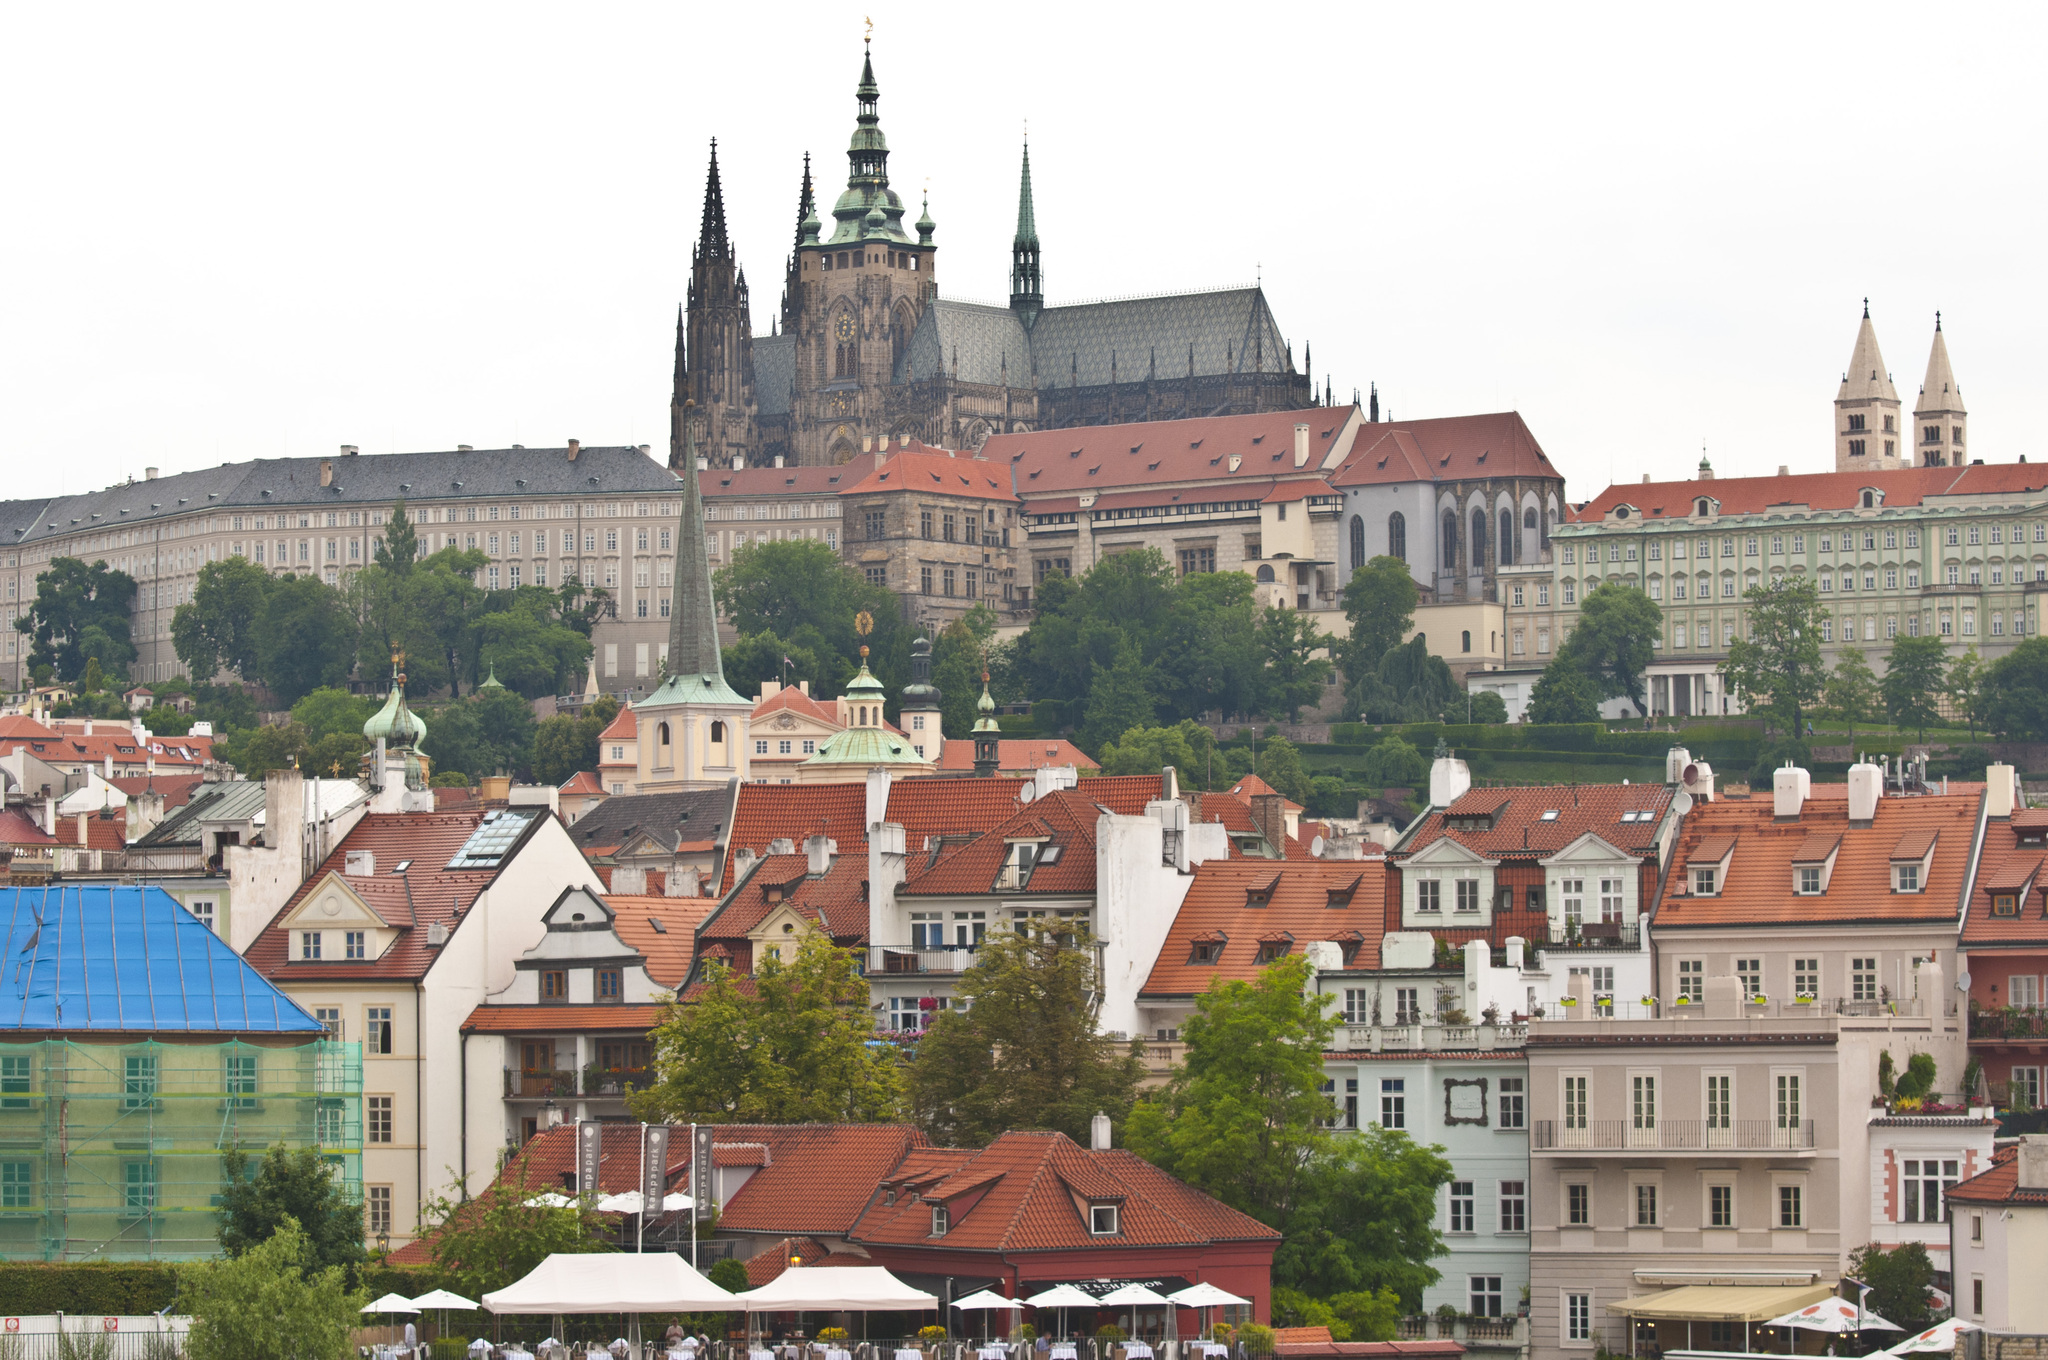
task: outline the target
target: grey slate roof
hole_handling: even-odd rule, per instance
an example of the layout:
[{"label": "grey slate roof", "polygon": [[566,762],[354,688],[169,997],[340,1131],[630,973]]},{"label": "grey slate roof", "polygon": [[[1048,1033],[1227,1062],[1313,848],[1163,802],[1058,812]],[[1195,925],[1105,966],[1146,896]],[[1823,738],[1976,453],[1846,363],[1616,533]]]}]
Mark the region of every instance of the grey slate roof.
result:
[{"label": "grey slate roof", "polygon": [[261,781],[237,780],[203,785],[186,803],[168,812],[163,821],[134,843],[137,848],[159,848],[177,845],[195,845],[199,843],[206,823],[238,822],[248,820],[264,810],[266,805],[266,785]]},{"label": "grey slate roof", "polygon": [[665,793],[621,795],[603,800],[567,829],[579,850],[619,845],[635,834],[644,834],[671,852],[680,841],[716,841],[725,834],[734,802],[734,791],[730,787]]},{"label": "grey slate roof", "polygon": [[757,410],[760,415],[787,415],[792,408],[792,389],[795,361],[795,334],[777,334],[764,337],[755,337],[752,342]]},{"label": "grey slate roof", "polygon": [[[46,501],[24,536],[15,532],[23,520],[0,518],[0,542],[26,542],[121,526],[210,509],[261,510],[267,507],[335,507],[387,503],[403,497],[408,503],[635,493],[674,494],[681,482],[663,463],[631,446],[583,447],[572,463],[565,448],[452,451],[254,460],[126,484]],[[332,486],[320,486],[321,464],[333,464]],[[12,502],[4,510],[34,502]]]},{"label": "grey slate roof", "polygon": [[1049,387],[1143,381],[1155,362],[1158,381],[1169,382],[1187,377],[1191,353],[1195,376],[1288,371],[1287,345],[1261,289],[1253,287],[1077,304],[1044,309],[1029,333],[1009,308],[939,298],[925,312],[893,377],[897,384],[956,374],[962,383],[1025,386]]}]

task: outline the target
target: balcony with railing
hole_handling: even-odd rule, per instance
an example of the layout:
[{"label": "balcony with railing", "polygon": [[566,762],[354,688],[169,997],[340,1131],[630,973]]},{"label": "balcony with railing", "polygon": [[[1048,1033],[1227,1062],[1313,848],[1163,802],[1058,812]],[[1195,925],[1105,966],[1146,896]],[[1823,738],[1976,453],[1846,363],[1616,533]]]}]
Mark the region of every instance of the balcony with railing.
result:
[{"label": "balcony with railing", "polygon": [[1573,1121],[1537,1120],[1531,1126],[1531,1152],[1569,1154],[1610,1152],[1628,1154],[1646,1152],[1736,1153],[1745,1152],[1777,1155],[1811,1153],[1816,1149],[1814,1120],[1640,1120],[1632,1118]]},{"label": "balcony with railing", "polygon": [[1973,1007],[1969,1015],[1969,1037],[1972,1042],[2048,1042],[2048,1009],[2037,1007],[2012,1007],[1981,1009]]},{"label": "balcony with railing", "polygon": [[1590,952],[1623,950],[1634,952],[1640,948],[1640,926],[1638,921],[1615,921],[1570,922],[1550,925],[1547,941],[1539,947],[1549,950],[1578,951]]},{"label": "balcony with railing", "polygon": [[577,1094],[577,1077],[574,1072],[563,1070],[523,1070],[508,1068],[504,1070],[505,1099],[570,1099]]},{"label": "balcony with railing", "polygon": [[915,975],[958,975],[973,965],[978,955],[978,946],[970,945],[924,947],[871,945],[868,950],[867,972],[872,976]]},{"label": "balcony with railing", "polygon": [[1393,1025],[1362,1023],[1339,1023],[1332,1041],[1335,1050],[1346,1052],[1406,1052],[1520,1050],[1527,1038],[1527,1025],[1509,1023],[1487,1024],[1445,1024],[1417,1017],[1412,1019],[1398,1014]]}]

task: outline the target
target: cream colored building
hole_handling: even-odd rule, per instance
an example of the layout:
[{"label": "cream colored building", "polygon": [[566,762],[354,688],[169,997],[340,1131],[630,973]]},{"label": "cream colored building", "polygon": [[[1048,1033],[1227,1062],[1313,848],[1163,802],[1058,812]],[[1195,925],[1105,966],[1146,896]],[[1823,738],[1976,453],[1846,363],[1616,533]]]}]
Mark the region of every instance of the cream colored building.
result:
[{"label": "cream colored building", "polygon": [[27,640],[10,626],[35,598],[37,575],[59,556],[103,561],[136,579],[131,677],[145,683],[184,674],[169,637],[174,608],[190,599],[201,565],[237,555],[274,573],[312,574],[335,586],[374,557],[395,503],[405,501],[424,555],[451,546],[482,551],[489,559],[476,581],[482,589],[559,585],[570,575],[609,593],[617,607],[593,632],[599,679],[605,691],[646,689],[657,674],[670,598],[678,478],[643,447],[588,447],[572,440],[564,447],[363,455],[346,445],[336,457],[266,459],[159,477],[157,468],[108,488],[49,499],[0,503],[0,623],[0,680],[17,692],[25,686]]}]

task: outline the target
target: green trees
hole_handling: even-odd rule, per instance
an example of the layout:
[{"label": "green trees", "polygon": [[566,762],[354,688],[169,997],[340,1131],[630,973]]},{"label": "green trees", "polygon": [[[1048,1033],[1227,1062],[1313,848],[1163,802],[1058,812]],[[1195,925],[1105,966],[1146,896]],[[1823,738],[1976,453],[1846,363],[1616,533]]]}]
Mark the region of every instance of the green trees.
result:
[{"label": "green trees", "polygon": [[97,660],[105,675],[124,677],[136,653],[131,641],[130,617],[137,591],[135,579],[98,560],[89,566],[78,558],[53,558],[47,569],[37,575],[35,600],[14,624],[30,641],[27,661],[31,669],[48,664],[58,679],[76,681],[84,675],[88,660]]},{"label": "green trees", "polygon": [[[487,608],[477,615],[474,626],[474,658],[469,679],[475,684],[477,672],[494,673],[502,686],[528,699],[567,692],[583,676],[593,649],[588,637],[560,615],[560,596],[541,587],[528,586],[502,593],[503,608]],[[486,605],[499,604],[499,598],[489,597]]]},{"label": "green trees", "polygon": [[831,676],[811,676],[815,693],[834,694],[856,673],[861,637],[855,632],[855,616],[866,610],[873,620],[870,667],[893,696],[906,680],[909,635],[900,600],[885,588],[870,584],[821,540],[791,539],[741,547],[714,576],[714,593],[719,607],[742,638],[770,632],[785,644],[803,648],[834,661]]},{"label": "green trees", "polygon": [[605,695],[592,702],[579,717],[561,713],[536,724],[533,742],[532,771],[535,782],[559,785],[579,771],[595,769],[599,756],[598,737],[620,710],[616,697]]},{"label": "green trees", "polygon": [[1391,556],[1377,556],[1355,569],[1343,592],[1344,608],[1350,631],[1341,644],[1338,659],[1348,680],[1355,685],[1360,677],[1375,670],[1383,654],[1400,643],[1410,627],[1420,594],[1406,563]]},{"label": "green trees", "polygon": [[1379,659],[1376,667],[1355,679],[1348,702],[1366,721],[1377,723],[1439,721],[1453,706],[1462,711],[1464,699],[1451,675],[1447,662],[1429,652],[1426,635],[1418,634],[1407,642],[1390,648]]},{"label": "green trees", "polygon": [[1720,669],[1729,688],[1753,713],[1762,709],[1780,732],[1798,736],[1805,711],[1815,706],[1827,680],[1820,647],[1824,618],[1815,583],[1805,578],[1781,577],[1746,590],[1747,635],[1735,638]]},{"label": "green trees", "polygon": [[586,1204],[556,1207],[530,1202],[543,1192],[560,1188],[534,1175],[522,1157],[505,1180],[484,1198],[451,1200],[443,1195],[429,1200],[422,1210],[432,1260],[458,1292],[473,1299],[517,1281],[555,1253],[593,1253],[613,1250],[604,1239],[605,1225]]},{"label": "green trees", "polygon": [[1509,717],[1506,702],[1497,691],[1484,690],[1468,695],[1468,720],[1474,723],[1492,725],[1502,725],[1508,723]]},{"label": "green trees", "polygon": [[532,761],[536,726],[529,703],[508,689],[486,689],[423,714],[429,730],[425,748],[433,758],[434,774],[459,773],[469,776],[470,782],[495,773],[517,774],[526,770]]},{"label": "green trees", "polygon": [[1328,658],[1314,655],[1331,647],[1336,639],[1320,630],[1311,618],[1292,609],[1267,607],[1261,615],[1256,633],[1257,651],[1263,666],[1267,706],[1282,712],[1291,723],[1298,720],[1300,707],[1318,702],[1334,665]]},{"label": "green trees", "polygon": [[357,1311],[368,1296],[348,1290],[345,1271],[339,1266],[321,1267],[309,1237],[295,1220],[282,1218],[273,1234],[241,1254],[216,1261],[192,1262],[181,1268],[179,1310],[195,1318],[184,1349],[192,1360],[336,1360],[346,1354],[351,1332],[361,1320]]},{"label": "green trees", "polygon": [[332,1267],[353,1267],[364,1261],[362,1205],[349,1195],[317,1148],[288,1149],[281,1143],[265,1151],[255,1163],[241,1147],[232,1144],[222,1153],[223,1191],[220,1199],[218,1237],[225,1254],[237,1258],[272,1238],[289,1222],[304,1236],[306,1274]]},{"label": "green trees", "polygon": [[1107,667],[1096,670],[1088,691],[1085,721],[1079,734],[1081,744],[1093,750],[1101,750],[1115,737],[1132,728],[1149,726],[1154,722],[1157,710],[1147,671],[1134,645],[1124,640]]},{"label": "green trees", "polygon": [[1273,789],[1292,801],[1306,805],[1311,794],[1311,780],[1298,749],[1283,737],[1273,736],[1260,741],[1255,773]]},{"label": "green trees", "polygon": [[1877,1243],[1868,1243],[1852,1252],[1848,1275],[1871,1287],[1866,1304],[1868,1310],[1910,1332],[1934,1321],[1928,1292],[1934,1283],[1933,1264],[1924,1244],[1910,1241],[1889,1250]]},{"label": "green trees", "polygon": [[1126,1117],[1143,1074],[1142,1040],[1121,1046],[1096,1027],[1092,995],[1096,987],[1093,942],[1085,937],[1063,944],[1048,932],[1006,930],[989,934],[956,991],[967,1006],[941,1012],[920,1041],[906,1078],[912,1115],[938,1146],[980,1146],[1010,1128],[1046,1128],[1061,1131],[1086,1146],[1093,1114],[1105,1111],[1119,1126]]},{"label": "green trees", "polygon": [[1544,724],[1593,722],[1598,720],[1598,690],[1582,668],[1562,654],[1548,665],[1532,690],[1527,716],[1530,722]]},{"label": "green trees", "polygon": [[943,732],[955,738],[966,737],[978,716],[976,705],[982,690],[983,650],[989,646],[999,620],[985,605],[978,604],[961,617],[947,624],[933,640],[932,682],[940,689]]},{"label": "green trees", "polygon": [[1157,775],[1165,766],[1173,766],[1183,787],[1194,789],[1225,788],[1233,779],[1227,762],[1217,759],[1218,743],[1213,730],[1188,718],[1170,727],[1131,727],[1116,742],[1105,745],[1098,756],[1104,774],[1127,775]]},{"label": "green trees", "polygon": [[351,671],[356,649],[355,621],[336,591],[313,576],[286,575],[270,582],[258,627],[258,667],[263,680],[287,706],[318,687],[340,685]]},{"label": "green trees", "polygon": [[259,625],[270,579],[263,569],[241,557],[235,556],[201,565],[191,600],[175,608],[170,629],[175,653],[189,669],[195,683],[205,684],[224,668],[246,678],[256,678],[259,666]]},{"label": "green trees", "polygon": [[1982,681],[1982,709],[1984,722],[1991,729],[2014,739],[2037,740],[2048,738],[2048,638],[2030,637],[1986,668]]},{"label": "green trees", "polygon": [[1391,1289],[1411,1311],[1439,1273],[1427,1263],[1445,1250],[1436,1226],[1436,1193],[1452,1172],[1438,1149],[1419,1148],[1404,1133],[1371,1126],[1340,1134],[1331,1130],[1331,1102],[1321,1094],[1322,1061],[1334,1028],[1327,997],[1305,990],[1312,965],[1297,955],[1265,968],[1256,980],[1217,984],[1201,996],[1181,1031],[1188,1048],[1184,1065],[1164,1091],[1133,1106],[1126,1141],[1136,1153],[1283,1233],[1275,1259],[1274,1282],[1318,1296]]},{"label": "green trees", "polygon": [[1879,682],[1879,691],[1891,722],[1902,730],[1915,729],[1924,743],[1927,724],[1940,720],[1935,698],[1942,690],[1945,679],[1945,648],[1939,636],[1903,637],[1896,638],[1887,659],[1887,672]]},{"label": "green trees", "polygon": [[1945,689],[1949,698],[1970,725],[1970,738],[1974,742],[1976,728],[1981,722],[1986,669],[1973,644],[1951,665],[1945,680]]},{"label": "green trees", "polygon": [[1662,609],[1638,588],[1604,583],[1582,598],[1580,615],[1558,657],[1579,664],[1595,685],[1598,698],[1626,698],[1640,713],[1648,714],[1644,679],[1662,628]]},{"label": "green trees", "polygon": [[1831,717],[1848,724],[1849,741],[1853,747],[1856,723],[1868,721],[1875,709],[1878,698],[1878,686],[1875,676],[1859,649],[1846,648],[1838,654],[1835,667],[1828,675],[1825,690],[1825,703]]},{"label": "green trees", "polygon": [[630,1098],[633,1109],[642,1119],[678,1122],[886,1122],[897,1117],[902,1105],[902,1072],[892,1049],[868,1046],[876,1034],[868,1009],[870,992],[851,955],[816,934],[804,936],[791,960],[771,952],[757,959],[752,992],[743,991],[728,968],[713,962],[695,1002],[673,1006],[652,1033],[659,1075],[654,1085]]},{"label": "green trees", "polygon": [[1388,734],[1380,739],[1364,756],[1363,773],[1367,782],[1378,787],[1418,787],[1427,776],[1429,766],[1418,749],[1398,735]]}]

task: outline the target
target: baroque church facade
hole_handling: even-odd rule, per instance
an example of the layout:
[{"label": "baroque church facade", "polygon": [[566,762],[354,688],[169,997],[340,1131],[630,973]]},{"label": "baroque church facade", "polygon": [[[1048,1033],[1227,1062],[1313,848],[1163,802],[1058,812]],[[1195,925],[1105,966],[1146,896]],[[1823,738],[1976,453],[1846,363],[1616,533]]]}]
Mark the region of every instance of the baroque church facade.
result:
[{"label": "baroque church facade", "polygon": [[878,115],[879,90],[869,53],[863,59],[846,189],[822,217],[806,155],[779,312],[768,335],[753,335],[747,279],[728,234],[715,141],[685,307],[679,316],[672,401],[672,450],[682,449],[687,417],[700,455],[713,466],[758,465],[778,457],[791,465],[833,465],[903,435],[941,448],[976,449],[993,433],[1302,408],[1318,404],[1307,352],[1301,370],[1259,286],[1046,307],[1027,144],[1024,152],[1008,307],[965,302],[940,296],[935,224],[925,203],[917,220],[906,225],[907,206],[888,180],[888,145]]}]

